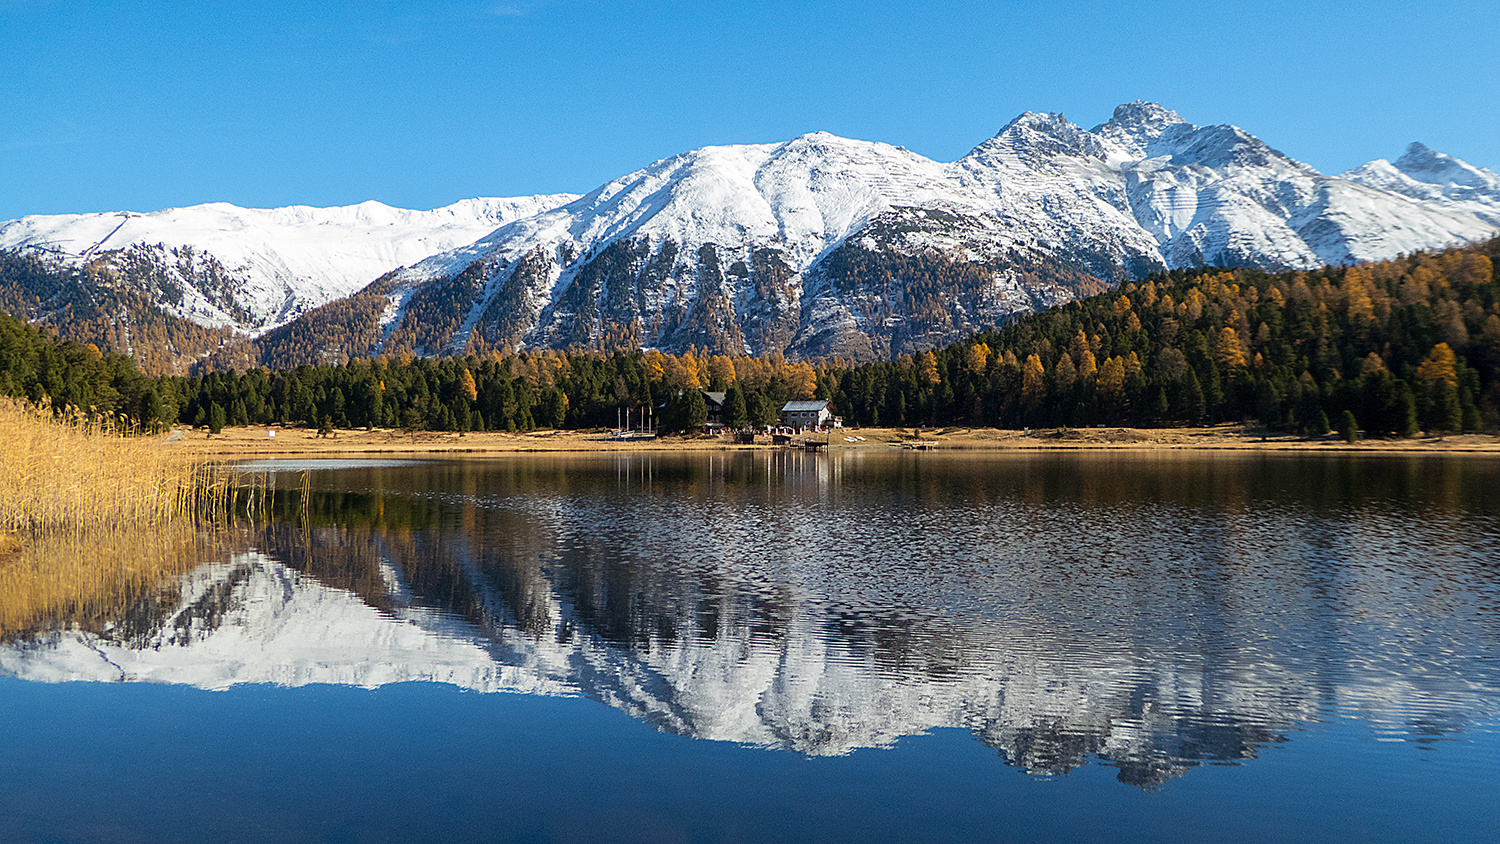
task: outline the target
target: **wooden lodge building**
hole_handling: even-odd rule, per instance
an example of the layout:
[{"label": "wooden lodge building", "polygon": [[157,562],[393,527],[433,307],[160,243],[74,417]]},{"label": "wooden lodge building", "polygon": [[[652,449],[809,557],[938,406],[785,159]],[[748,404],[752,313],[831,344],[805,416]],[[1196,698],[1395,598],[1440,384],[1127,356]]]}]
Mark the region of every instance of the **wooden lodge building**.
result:
[{"label": "wooden lodge building", "polygon": [[[779,425],[791,431],[818,430],[842,427],[842,419],[833,415],[828,400],[794,400],[786,403],[779,411]],[[725,427],[726,399],[727,394],[723,392],[702,391],[706,410],[704,429],[706,433],[718,432]]]}]

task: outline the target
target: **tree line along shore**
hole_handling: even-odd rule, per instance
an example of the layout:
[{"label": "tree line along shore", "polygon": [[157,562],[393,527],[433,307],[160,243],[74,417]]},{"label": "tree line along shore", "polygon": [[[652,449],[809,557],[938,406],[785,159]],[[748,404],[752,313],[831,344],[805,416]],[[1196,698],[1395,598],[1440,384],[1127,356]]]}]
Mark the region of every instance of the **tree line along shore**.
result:
[{"label": "tree line along shore", "polygon": [[688,351],[574,349],[442,358],[381,357],[281,370],[214,371],[188,376],[147,377],[129,357],[101,352],[97,346],[59,340],[45,329],[0,316],[0,396],[115,418],[146,432],[184,424],[217,432],[227,426],[291,426],[318,429],[386,428],[414,432],[520,432],[614,427],[623,413],[649,411],[662,433],[694,431],[704,420],[703,391],[725,392],[725,423],[735,428],[773,423],[786,400],[825,398],[849,426],[942,429],[956,426],[1008,429],[1180,428],[1234,423],[1272,434],[1323,436],[1335,430],[1349,440],[1500,431],[1500,287],[1496,275],[1500,238],[1488,242],[1361,265],[1282,273],[1220,268],[1171,271],[1013,322],[941,349],[879,362],[799,361]]}]

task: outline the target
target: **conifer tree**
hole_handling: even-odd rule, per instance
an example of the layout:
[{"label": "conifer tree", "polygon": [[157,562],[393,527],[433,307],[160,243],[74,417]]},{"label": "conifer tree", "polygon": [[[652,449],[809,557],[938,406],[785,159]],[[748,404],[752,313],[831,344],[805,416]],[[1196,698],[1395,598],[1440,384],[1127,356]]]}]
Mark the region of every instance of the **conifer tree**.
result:
[{"label": "conifer tree", "polygon": [[567,398],[563,391],[554,386],[543,391],[540,407],[541,414],[538,421],[545,427],[556,429],[560,429],[564,427],[566,420],[568,408]]},{"label": "conifer tree", "polygon": [[724,424],[732,430],[740,430],[749,426],[750,418],[744,392],[737,383],[730,385],[725,395],[724,406]]},{"label": "conifer tree", "polygon": [[1341,439],[1348,443],[1354,443],[1360,439],[1357,422],[1352,411],[1345,409],[1340,415],[1338,428],[1338,432]]},{"label": "conifer tree", "polygon": [[469,369],[466,367],[462,369],[459,384],[459,392],[462,397],[470,402],[476,401],[478,397],[475,379]]}]

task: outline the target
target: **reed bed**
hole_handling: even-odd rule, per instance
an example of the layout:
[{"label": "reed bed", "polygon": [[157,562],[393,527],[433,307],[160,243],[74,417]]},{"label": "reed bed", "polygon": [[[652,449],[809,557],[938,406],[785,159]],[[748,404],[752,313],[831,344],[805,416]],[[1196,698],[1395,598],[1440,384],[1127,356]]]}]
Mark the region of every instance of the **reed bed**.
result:
[{"label": "reed bed", "polygon": [[171,588],[165,579],[222,555],[229,526],[242,514],[254,517],[265,510],[266,482],[242,478],[227,467],[170,447],[163,438],[132,436],[135,431],[80,414],[58,414],[49,409],[0,398],[0,640],[63,623],[89,626],[158,589]]},{"label": "reed bed", "polygon": [[178,518],[208,515],[229,505],[231,477],[227,469],[169,447],[162,438],[129,436],[133,431],[79,414],[58,415],[49,410],[0,399],[0,534],[10,534],[9,543],[24,542],[29,537],[160,525]]}]

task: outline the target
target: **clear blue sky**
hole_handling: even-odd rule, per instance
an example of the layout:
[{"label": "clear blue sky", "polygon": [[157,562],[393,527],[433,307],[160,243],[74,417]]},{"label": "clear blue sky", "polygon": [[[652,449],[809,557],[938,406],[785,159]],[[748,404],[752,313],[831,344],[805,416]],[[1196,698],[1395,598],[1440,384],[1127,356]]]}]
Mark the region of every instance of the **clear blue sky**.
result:
[{"label": "clear blue sky", "polygon": [[372,199],[404,207],[432,208],[467,197],[585,190],[662,157],[707,144],[780,141],[813,130],[898,144],[939,160],[955,160],[1023,110],[1060,111],[1087,128],[1108,118],[1115,104],[1138,98],[1161,101],[1197,124],[1234,123],[1324,172],[1338,172],[1376,157],[1394,158],[1414,139],[1491,169],[1500,169],[1500,3],[1284,2],[1189,3],[821,2],[627,3],[599,0],[208,2],[0,0],[0,220],[31,213],[139,210],[221,201],[251,206],[347,204]]}]

